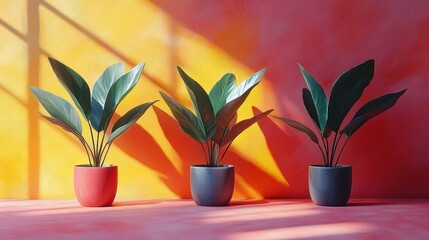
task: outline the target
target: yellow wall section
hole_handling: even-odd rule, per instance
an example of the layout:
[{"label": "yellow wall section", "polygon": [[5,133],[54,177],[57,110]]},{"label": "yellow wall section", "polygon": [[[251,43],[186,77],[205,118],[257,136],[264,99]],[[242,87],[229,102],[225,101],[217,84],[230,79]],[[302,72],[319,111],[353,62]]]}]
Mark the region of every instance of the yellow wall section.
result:
[{"label": "yellow wall section", "polygon": [[[46,57],[51,56],[63,62],[77,71],[86,79],[91,87],[104,69],[114,62],[122,61],[126,63],[126,71],[142,60],[147,63],[142,77],[137,86],[116,111],[120,116],[137,104],[160,98],[158,90],[164,91],[190,106],[190,101],[183,83],[179,78],[175,66],[180,65],[207,90],[226,72],[234,72],[240,82],[259,69],[250,69],[202,37],[187,29],[149,1],[78,1],[7,0],[0,2],[0,105],[2,115],[0,122],[0,160],[0,198],[74,198],[73,187],[73,165],[87,162],[84,150],[73,136],[46,122],[35,114],[35,109],[44,112],[27,90],[31,84],[55,93],[69,100],[69,96],[56,79]],[[112,146],[107,162],[119,165],[119,179],[118,198],[174,198],[191,196],[177,194],[162,181],[170,177],[151,166],[150,161],[156,165],[157,159],[147,159],[147,164],[141,163],[118,147]],[[287,185],[271,156],[259,127],[255,125],[236,140],[232,150],[282,184]],[[184,169],[188,169],[179,153],[170,143],[161,128],[154,110],[150,109],[131,131],[146,133],[146,139],[152,139],[151,144],[159,146],[159,155],[165,156],[184,181],[174,183],[182,186],[185,190],[189,188]],[[276,107],[275,99],[268,94],[271,88],[268,81],[264,81],[252,93],[240,111],[239,120],[253,115],[251,106],[255,105],[260,111]],[[238,184],[242,187],[234,193],[237,198],[263,196],[243,178],[237,175]],[[172,116],[164,102],[158,102],[155,106]],[[149,143],[142,139],[131,139],[143,146]],[[143,151],[141,158],[153,156]],[[131,133],[126,133],[123,137],[130,139]]]}]

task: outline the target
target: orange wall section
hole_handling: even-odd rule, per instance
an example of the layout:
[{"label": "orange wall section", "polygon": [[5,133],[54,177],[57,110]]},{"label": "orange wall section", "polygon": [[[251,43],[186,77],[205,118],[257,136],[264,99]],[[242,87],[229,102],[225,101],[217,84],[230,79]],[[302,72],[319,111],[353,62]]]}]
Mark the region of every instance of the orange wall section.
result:
[{"label": "orange wall section", "polygon": [[[298,61],[321,82],[326,92],[340,73],[370,57],[376,60],[375,76],[358,105],[382,94],[408,88],[395,107],[367,124],[350,141],[344,152],[341,163],[354,165],[352,197],[364,198],[402,198],[429,197],[429,158],[426,151],[429,141],[429,131],[425,124],[429,121],[429,95],[425,93],[429,81],[429,4],[424,1],[243,1],[145,1],[139,0],[113,1],[19,0],[0,1],[0,96],[2,116],[0,120],[0,198],[73,198],[73,165],[86,162],[85,152],[72,136],[40,119],[33,111],[42,109],[28,91],[28,86],[37,86],[70,99],[55,78],[47,60],[48,55],[58,59],[76,70],[92,85],[102,71],[113,62],[124,61],[128,70],[142,60],[147,63],[142,77],[137,86],[119,107],[116,118],[137,104],[160,98],[158,91],[162,90],[191,106],[186,90],[175,69],[178,64],[208,90],[226,71],[235,73],[239,82],[266,65],[267,71],[261,85],[254,90],[239,112],[240,120],[273,107],[276,114],[296,119],[311,125],[301,100],[301,89],[306,86],[297,66]],[[189,165],[203,162],[203,154],[199,146],[179,129],[165,103],[159,101],[132,129],[116,141],[106,161],[119,165],[119,179],[118,198],[189,198]],[[266,118],[238,137],[224,161],[236,165],[236,185],[235,198],[295,198],[308,197],[307,182],[307,165],[321,162],[319,150],[304,135]]]}]

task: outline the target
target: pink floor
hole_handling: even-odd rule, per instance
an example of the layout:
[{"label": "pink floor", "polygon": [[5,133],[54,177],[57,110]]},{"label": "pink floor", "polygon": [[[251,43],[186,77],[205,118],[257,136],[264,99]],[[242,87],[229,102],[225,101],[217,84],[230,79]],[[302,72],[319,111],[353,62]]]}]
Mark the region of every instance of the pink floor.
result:
[{"label": "pink floor", "polygon": [[348,207],[322,207],[313,205],[309,200],[255,200],[233,201],[229,207],[198,207],[190,200],[167,201],[163,200],[117,200],[113,207],[99,208],[81,208],[75,200],[0,200],[0,239],[157,239],[199,239],[244,239],[248,240],[267,239],[429,239],[429,200],[351,200]]}]

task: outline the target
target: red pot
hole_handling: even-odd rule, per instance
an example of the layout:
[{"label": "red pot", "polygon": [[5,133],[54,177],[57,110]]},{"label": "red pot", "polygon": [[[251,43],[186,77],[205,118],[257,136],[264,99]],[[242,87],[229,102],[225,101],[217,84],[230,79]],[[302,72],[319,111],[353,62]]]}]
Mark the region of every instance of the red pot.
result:
[{"label": "red pot", "polygon": [[113,165],[105,165],[102,167],[92,167],[87,164],[83,165],[76,165],[74,168],[74,186],[76,197],[79,202],[82,206],[91,207],[99,207],[108,206],[112,205],[116,195],[117,187],[117,177],[118,173],[117,170],[117,166]]}]

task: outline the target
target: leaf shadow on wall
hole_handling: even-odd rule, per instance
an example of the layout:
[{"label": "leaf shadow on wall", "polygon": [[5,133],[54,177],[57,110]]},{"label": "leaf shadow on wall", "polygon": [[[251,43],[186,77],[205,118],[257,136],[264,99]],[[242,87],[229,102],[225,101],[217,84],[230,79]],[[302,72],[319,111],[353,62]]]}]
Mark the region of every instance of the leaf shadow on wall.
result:
[{"label": "leaf shadow on wall", "polygon": [[[201,147],[198,143],[187,135],[183,133],[175,119],[159,108],[155,106],[153,108],[158,119],[160,125],[166,137],[181,159],[183,163],[182,166],[182,179],[172,179],[172,184],[167,186],[174,192],[178,192],[173,189],[177,188],[186,189],[187,192],[190,192],[189,185],[190,166],[196,164],[202,164],[204,157]],[[269,174],[261,169],[253,163],[244,158],[234,151],[235,150],[231,147],[225,158],[225,163],[232,164],[236,167],[236,177],[237,175],[235,186],[235,196],[243,197],[247,198],[252,196],[247,189],[245,185],[249,185],[254,190],[264,198],[274,198],[278,196],[278,192],[281,192],[285,188],[284,184],[275,179]],[[177,196],[184,197],[189,197],[185,194],[179,195]]]},{"label": "leaf shadow on wall", "polygon": [[[284,178],[288,181],[289,185],[288,189],[283,193],[281,197],[286,197],[303,198],[309,196],[307,184],[308,184],[307,177],[307,167],[302,163],[302,159],[297,159],[303,155],[299,153],[300,147],[302,144],[298,141],[284,132],[271,118],[266,117],[257,122],[266,140],[269,150]],[[253,107],[253,114],[259,114],[263,112],[255,107]]]}]

